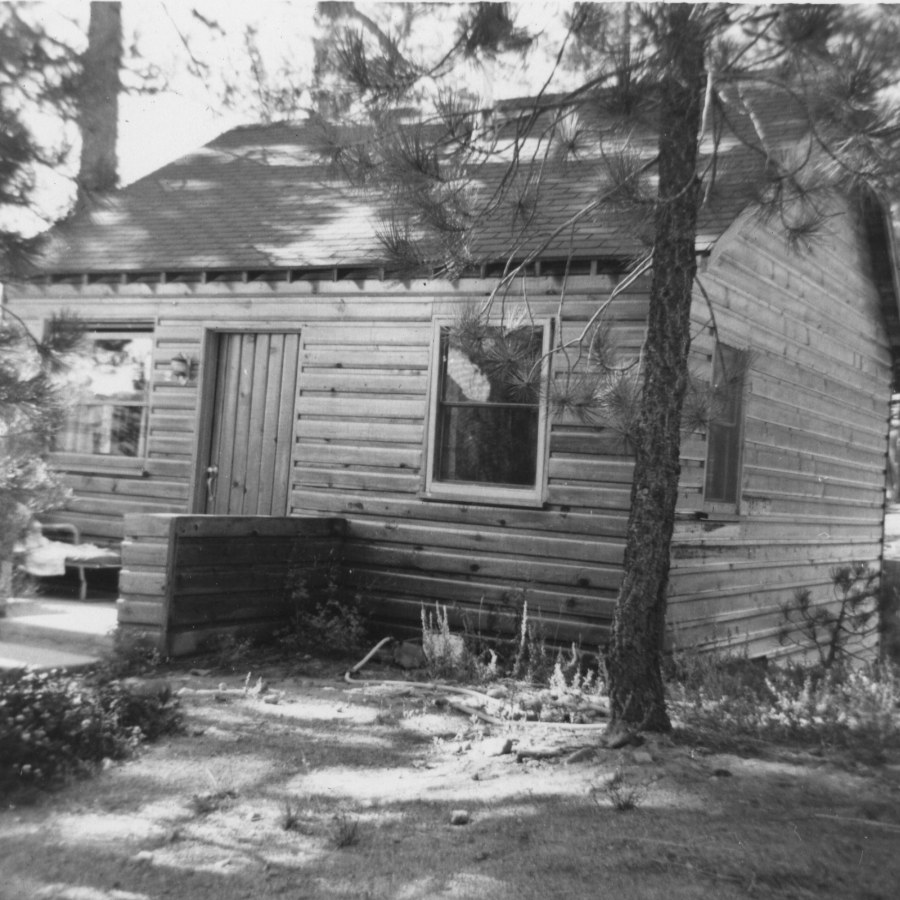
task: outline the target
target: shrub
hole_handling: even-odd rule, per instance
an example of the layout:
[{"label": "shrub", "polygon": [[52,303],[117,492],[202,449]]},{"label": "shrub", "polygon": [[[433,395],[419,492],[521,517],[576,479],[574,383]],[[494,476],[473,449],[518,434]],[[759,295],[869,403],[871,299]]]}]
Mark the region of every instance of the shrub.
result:
[{"label": "shrub", "polygon": [[343,654],[356,652],[365,646],[368,628],[363,592],[355,589],[347,582],[346,573],[336,553],[332,551],[327,557],[315,560],[311,567],[294,568],[288,576],[287,595],[291,608],[290,625],[278,635],[280,644],[288,650],[314,649]]},{"label": "shrub", "polygon": [[67,674],[56,671],[38,672],[17,670],[0,676],[0,794],[9,793],[18,788],[53,786],[68,777],[89,773],[105,759],[123,759],[133,754],[141,742],[176,730],[181,726],[177,704],[164,689],[146,691],[118,680],[100,679],[92,682],[88,676]]},{"label": "shrub", "polygon": [[796,665],[766,667],[758,661],[712,654],[680,653],[672,666],[668,690],[672,710],[684,725],[705,730],[711,736],[782,740],[862,751],[877,757],[889,746],[900,746],[900,719],[897,708],[900,701],[900,674],[888,665],[875,664],[854,669]]},{"label": "shrub", "polygon": [[810,589],[796,589],[792,599],[782,605],[779,640],[782,645],[790,642],[800,647],[814,649],[823,668],[846,665],[852,659],[865,659],[867,654],[864,648],[876,636],[885,596],[880,586],[878,572],[870,569],[866,563],[855,562],[831,569],[830,575],[836,602],[826,604],[814,602]]}]

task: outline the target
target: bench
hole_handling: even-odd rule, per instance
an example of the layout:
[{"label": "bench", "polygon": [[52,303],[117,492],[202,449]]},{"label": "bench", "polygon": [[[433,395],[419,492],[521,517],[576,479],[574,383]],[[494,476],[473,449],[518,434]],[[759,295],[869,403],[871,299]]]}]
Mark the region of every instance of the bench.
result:
[{"label": "bench", "polygon": [[[57,535],[69,538],[60,542],[52,541],[52,543],[71,545],[73,549],[69,551],[63,551],[65,567],[77,570],[79,579],[79,600],[85,600],[87,595],[87,581],[86,570],[120,570],[122,565],[120,552],[114,548],[103,548],[92,545],[81,545],[79,527],[70,523],[41,523],[41,531],[44,536]],[[23,567],[28,571],[27,556]],[[84,551],[80,552],[75,548],[84,546]]]}]

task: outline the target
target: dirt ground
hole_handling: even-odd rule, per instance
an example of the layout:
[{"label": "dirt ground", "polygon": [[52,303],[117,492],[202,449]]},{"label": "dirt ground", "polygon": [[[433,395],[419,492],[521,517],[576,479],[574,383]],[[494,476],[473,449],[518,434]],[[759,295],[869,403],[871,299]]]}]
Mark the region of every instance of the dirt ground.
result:
[{"label": "dirt ground", "polygon": [[[567,731],[544,724],[487,725],[396,686],[346,684],[336,667],[311,662],[302,669],[246,668],[226,676],[217,671],[173,670],[161,674],[181,695],[187,732],[148,747],[141,756],[28,805],[0,810],[0,899],[5,900],[231,900],[235,898],[369,898],[373,900],[583,898],[896,898],[900,881],[900,760],[874,767],[788,749],[758,746],[753,755],[724,754],[666,738],[616,750],[597,750],[598,731]],[[618,798],[633,796],[637,808],[619,812],[608,784],[619,771]],[[368,675],[397,679],[397,672],[385,670]]]}]

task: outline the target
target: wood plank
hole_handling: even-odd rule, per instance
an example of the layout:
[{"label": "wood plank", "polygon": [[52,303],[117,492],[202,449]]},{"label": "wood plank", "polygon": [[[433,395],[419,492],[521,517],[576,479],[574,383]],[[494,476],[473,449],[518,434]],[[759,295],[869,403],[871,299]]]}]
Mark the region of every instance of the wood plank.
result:
[{"label": "wood plank", "polygon": [[420,446],[422,442],[424,426],[422,422],[414,424],[399,424],[386,419],[375,422],[331,421],[324,419],[303,418],[298,424],[298,440],[309,438],[320,440],[371,442]]},{"label": "wood plank", "polygon": [[252,385],[249,392],[249,416],[246,437],[247,456],[244,465],[244,491],[238,513],[254,515],[263,512],[259,507],[261,465],[267,449],[263,443],[265,431],[265,416],[267,397],[270,386],[268,381],[270,348],[273,336],[265,332],[255,336],[255,346],[252,367]]},{"label": "wood plank", "polygon": [[340,517],[303,516],[285,517],[251,516],[227,517],[208,515],[180,515],[175,517],[174,534],[178,537],[201,537],[262,536],[307,535],[319,537],[325,535],[339,536],[344,533],[345,523]]},{"label": "wood plank", "polygon": [[353,399],[342,396],[328,397],[310,396],[302,392],[297,401],[297,413],[301,416],[346,417],[355,417],[363,419],[384,419],[395,420],[400,419],[421,420],[425,417],[426,405],[424,393],[420,399],[408,400],[396,398],[385,399],[375,398]]},{"label": "wood plank", "polygon": [[276,439],[278,450],[273,477],[273,497],[271,509],[273,514],[284,514],[288,512],[291,488],[290,472],[295,448],[294,437],[297,418],[296,413],[296,400],[298,393],[300,334],[287,334],[285,338],[285,345],[281,377],[280,400],[277,417],[277,435]]},{"label": "wood plank", "polygon": [[220,567],[208,568],[196,567],[189,569],[175,570],[171,586],[173,598],[173,611],[181,605],[185,596],[197,594],[215,594],[223,604],[229,596],[247,591],[274,592],[278,593],[284,591],[286,586],[287,568],[285,564],[272,565],[235,568],[224,570]]},{"label": "wood plank", "polygon": [[575,481],[630,485],[633,478],[634,464],[631,459],[623,459],[617,456],[609,456],[591,459],[579,456],[555,454],[551,456],[549,464],[549,476],[551,480],[563,480],[570,479]]},{"label": "wood plank", "polygon": [[356,520],[348,524],[348,539],[352,542],[361,542],[373,544],[411,544],[419,548],[465,550],[470,552],[474,558],[490,553],[507,557],[565,560],[621,565],[624,551],[624,540],[564,538],[543,532],[522,531],[514,528],[476,529],[433,525],[426,523],[409,523]]},{"label": "wood plank", "polygon": [[564,613],[573,616],[582,616],[586,619],[611,620],[615,606],[615,590],[560,588],[530,585],[519,591],[509,585],[499,584],[495,582],[453,578],[426,573],[388,572],[361,567],[353,570],[356,583],[368,593],[408,597],[419,602],[422,609],[433,608],[435,603],[450,606],[466,604],[486,618],[494,612],[519,609],[523,598],[535,614],[545,611]]},{"label": "wood plank", "polygon": [[227,513],[230,494],[230,475],[233,463],[235,425],[237,420],[238,390],[241,372],[241,336],[234,334],[222,334],[217,337],[218,346],[212,429],[208,466],[217,468],[218,474],[212,479],[206,478],[208,486],[205,509],[211,513]]},{"label": "wood plank", "polygon": [[279,438],[279,411],[282,403],[283,375],[285,360],[285,334],[271,334],[269,338],[269,348],[265,378],[266,387],[263,408],[260,439],[260,454],[256,508],[252,512],[256,514],[284,514],[285,508],[273,508],[273,499],[275,491],[275,478],[276,460],[280,449]]},{"label": "wood plank", "polygon": [[166,575],[155,572],[134,571],[128,568],[124,568],[120,571],[119,580],[119,587],[122,594],[126,597],[133,594],[154,595],[164,595],[167,587]]},{"label": "wood plank", "polygon": [[429,351],[427,347],[402,349],[392,349],[388,352],[377,352],[377,348],[367,349],[350,349],[342,347],[316,347],[309,349],[304,349],[301,354],[302,369],[310,368],[365,369],[375,370],[379,369],[392,370],[427,370],[429,363]]},{"label": "wood plank", "polygon": [[226,481],[220,476],[219,481],[222,489],[227,490],[227,506],[221,511],[229,515],[240,515],[250,511],[244,509],[248,490],[248,461],[251,457],[249,442],[250,438],[250,420],[255,380],[255,363],[257,344],[263,336],[252,333],[240,335],[240,371],[237,394],[237,405],[234,423],[233,454]]},{"label": "wood plank", "polygon": [[401,395],[424,396],[427,384],[427,374],[419,369],[408,372],[374,371],[367,369],[355,370],[345,369],[314,369],[305,375],[303,381],[303,392],[312,395],[317,393],[346,395],[361,394]]},{"label": "wood plank", "polygon": [[164,626],[166,622],[166,613],[164,604],[160,602],[141,602],[130,599],[124,599],[117,604],[117,616],[119,623],[130,624],[144,624],[158,626]]},{"label": "wood plank", "polygon": [[356,564],[395,570],[420,571],[437,574],[464,576],[501,580],[509,584],[532,583],[536,585],[551,585],[616,590],[621,580],[620,567],[569,563],[492,558],[488,556],[473,558],[468,554],[411,547],[356,545],[348,548],[348,557]]},{"label": "wood plank", "polygon": [[299,465],[328,465],[336,467],[365,466],[369,468],[381,468],[419,470],[422,459],[422,449],[399,445],[373,446],[335,442],[337,441],[316,443],[307,440],[297,446],[294,458]]},{"label": "wood plank", "polygon": [[631,493],[630,488],[609,487],[586,483],[565,483],[555,482],[551,480],[548,486],[548,495],[551,503],[558,504],[569,507],[589,508],[600,510],[628,510],[630,506]]},{"label": "wood plank", "polygon": [[408,473],[377,471],[363,471],[340,469],[321,469],[296,466],[293,470],[292,475],[293,484],[299,487],[308,487],[313,486],[358,491],[404,493],[416,494],[421,486],[421,480],[417,473]]},{"label": "wood plank", "polygon": [[431,522],[461,523],[470,527],[493,526],[504,528],[523,528],[588,537],[593,536],[619,537],[625,534],[627,514],[623,512],[590,510],[585,512],[549,506],[542,509],[510,508],[453,503],[425,503],[416,498],[404,496],[368,495],[309,488],[294,490],[292,505],[296,513],[338,515],[348,518],[349,528],[361,517]]}]

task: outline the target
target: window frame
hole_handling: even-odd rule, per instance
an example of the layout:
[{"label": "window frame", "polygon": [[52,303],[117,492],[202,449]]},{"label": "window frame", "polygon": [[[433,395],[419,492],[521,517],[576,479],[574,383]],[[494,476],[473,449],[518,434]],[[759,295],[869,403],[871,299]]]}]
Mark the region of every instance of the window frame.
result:
[{"label": "window frame", "polygon": [[[707,428],[706,451],[704,465],[703,490],[703,500],[704,508],[709,511],[739,515],[742,496],[744,449],[744,435],[746,416],[746,398],[748,383],[746,367],[741,362],[740,384],[735,387],[736,407],[733,425],[724,426],[711,415]],[[733,474],[729,484],[734,494],[733,500],[710,496],[710,485],[711,459],[715,450],[712,434],[713,427],[729,427],[731,436],[729,444],[734,453]],[[714,392],[719,365],[727,365],[726,360],[719,364],[722,349],[736,358],[746,354],[745,351],[723,341],[717,340],[714,348],[711,362],[710,387]]]},{"label": "window frame", "polygon": [[[537,405],[538,411],[535,482],[533,486],[503,486],[480,482],[443,481],[436,477],[437,434],[441,401],[440,395],[442,367],[441,362],[441,344],[442,330],[453,324],[455,320],[453,316],[437,316],[433,318],[429,365],[428,396],[424,448],[423,485],[418,495],[425,500],[487,505],[541,507],[546,503],[549,438],[549,423],[547,391],[542,389]],[[542,329],[540,385],[545,388],[549,383],[551,368],[550,354],[555,323],[551,316],[533,317],[528,324]],[[487,324],[499,327],[502,323],[498,320]]]},{"label": "window frame", "polygon": [[124,406],[141,408],[140,431],[137,452],[132,456],[97,453],[78,450],[54,449],[50,451],[50,459],[62,467],[93,468],[143,471],[148,457],[150,406],[150,397],[156,349],[156,322],[151,320],[90,320],[80,322],[86,341],[121,338],[126,338],[129,334],[149,337],[151,342],[149,363],[143,401],[126,401],[118,402],[114,400],[80,403],[73,406],[99,407]]}]

